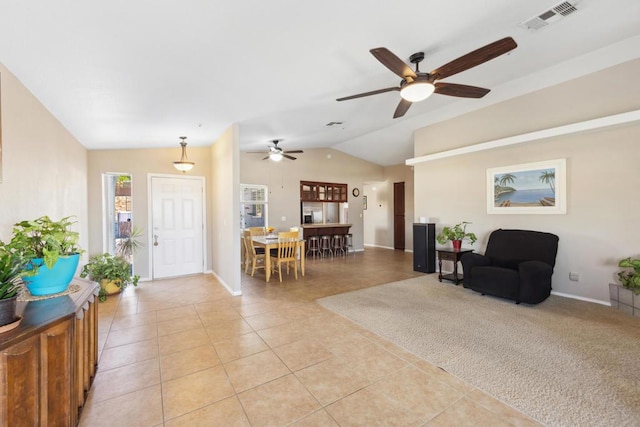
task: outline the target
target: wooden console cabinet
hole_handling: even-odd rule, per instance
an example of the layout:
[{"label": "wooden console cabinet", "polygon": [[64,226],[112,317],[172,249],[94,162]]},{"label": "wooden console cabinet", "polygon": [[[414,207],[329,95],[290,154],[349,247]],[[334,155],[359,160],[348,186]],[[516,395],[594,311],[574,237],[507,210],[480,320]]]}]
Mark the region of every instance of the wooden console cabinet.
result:
[{"label": "wooden console cabinet", "polygon": [[72,284],[80,286],[80,290],[68,295],[44,300],[19,303],[18,312],[23,318],[18,328],[0,335],[0,426],[75,426],[97,368],[97,296],[99,287],[96,283],[75,278]]}]

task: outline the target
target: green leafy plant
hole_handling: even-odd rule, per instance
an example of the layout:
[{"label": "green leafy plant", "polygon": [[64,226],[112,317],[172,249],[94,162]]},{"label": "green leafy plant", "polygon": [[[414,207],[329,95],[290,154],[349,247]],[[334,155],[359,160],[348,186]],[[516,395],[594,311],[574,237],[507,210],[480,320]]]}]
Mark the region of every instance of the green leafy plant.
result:
[{"label": "green leafy plant", "polygon": [[8,247],[0,240],[0,300],[9,299],[15,297],[23,287],[23,285],[20,279],[21,273],[27,264],[27,260],[22,257],[20,253]]},{"label": "green leafy plant", "polygon": [[130,261],[137,251],[144,246],[142,242],[138,239],[144,235],[141,229],[135,226],[134,225],[130,231],[128,236],[124,238],[119,240],[116,246],[116,254]]},{"label": "green leafy plant", "polygon": [[[57,221],[53,221],[47,216],[43,216],[34,220],[20,222],[14,225],[13,232],[13,237],[8,246],[12,251],[20,254],[22,257],[30,260],[36,258],[42,258],[45,264],[48,268],[52,268],[61,256],[71,255],[83,252],[78,245],[79,233],[69,229],[75,222],[72,216],[65,217]],[[37,265],[30,261],[30,265],[34,268],[28,274],[32,275],[37,273]]]},{"label": "green leafy plant", "polygon": [[100,301],[105,301],[108,294],[104,287],[103,281],[110,282],[114,282],[120,290],[124,290],[129,285],[137,286],[139,280],[139,276],[130,274],[131,268],[130,264],[122,257],[104,253],[104,254],[93,256],[86,265],[83,266],[80,276],[83,278],[89,277],[90,280],[97,282],[101,284],[101,289],[99,295]]},{"label": "green leafy plant", "polygon": [[470,232],[468,233],[466,232],[466,228],[468,224],[472,223],[464,221],[457,224],[452,227],[445,226],[439,234],[437,235],[436,239],[440,244],[444,244],[448,241],[459,240],[469,240],[472,245],[478,240],[475,234]]},{"label": "green leafy plant", "polygon": [[621,271],[617,273],[623,287],[632,290],[636,294],[640,294],[640,259],[632,259],[629,257],[624,259],[619,262],[618,266],[623,268],[632,269],[632,271],[626,270]]}]

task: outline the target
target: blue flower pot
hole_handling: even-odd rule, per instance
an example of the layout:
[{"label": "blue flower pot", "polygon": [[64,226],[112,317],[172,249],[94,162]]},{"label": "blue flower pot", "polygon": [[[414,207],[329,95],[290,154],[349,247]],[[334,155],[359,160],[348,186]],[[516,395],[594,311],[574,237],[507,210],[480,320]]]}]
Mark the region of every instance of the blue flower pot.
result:
[{"label": "blue flower pot", "polygon": [[[38,271],[36,275],[32,276],[23,276],[23,280],[31,294],[35,296],[41,296],[54,294],[65,291],[72,280],[74,276],[78,266],[80,254],[65,256],[61,256],[51,269],[46,266],[42,258],[32,259],[33,263],[38,266]],[[30,265],[27,270],[32,268]]]}]

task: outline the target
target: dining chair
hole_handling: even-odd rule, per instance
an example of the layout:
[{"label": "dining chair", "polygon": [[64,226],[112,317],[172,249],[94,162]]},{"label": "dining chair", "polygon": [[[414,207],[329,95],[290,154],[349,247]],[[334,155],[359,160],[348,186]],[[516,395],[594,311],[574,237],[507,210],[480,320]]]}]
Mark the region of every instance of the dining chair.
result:
[{"label": "dining chair", "polygon": [[266,227],[248,227],[247,230],[249,230],[253,236],[260,236],[267,235]]},{"label": "dining chair", "polygon": [[255,248],[253,244],[251,232],[248,230],[243,231],[243,239],[247,256],[247,259],[245,263],[245,273],[247,273],[249,264],[252,266],[251,275],[253,277],[256,269],[265,268],[265,255],[264,251],[261,253],[257,253]]},{"label": "dining chair", "polygon": [[[250,227],[244,230],[249,231],[249,232],[252,237],[255,236],[266,236],[267,232],[265,227]],[[255,247],[254,245],[254,250],[258,255],[262,255],[265,253],[264,248],[260,247]],[[253,246],[253,243],[250,244]]]},{"label": "dining chair", "polygon": [[292,262],[293,264],[294,276],[297,281],[297,271],[298,267],[297,252],[299,233],[295,231],[293,232],[282,232],[278,233],[278,242],[277,255],[275,256],[271,255],[272,269],[275,274],[276,270],[276,265],[280,281],[282,283],[282,264],[285,264],[287,268],[287,274],[289,274],[289,269]]},{"label": "dining chair", "polygon": [[250,234],[249,233],[248,230],[243,230],[242,233],[241,241],[242,249],[242,257],[241,268],[242,266],[246,275],[248,268],[248,266],[251,261],[251,256],[249,248],[247,244],[246,235]]}]

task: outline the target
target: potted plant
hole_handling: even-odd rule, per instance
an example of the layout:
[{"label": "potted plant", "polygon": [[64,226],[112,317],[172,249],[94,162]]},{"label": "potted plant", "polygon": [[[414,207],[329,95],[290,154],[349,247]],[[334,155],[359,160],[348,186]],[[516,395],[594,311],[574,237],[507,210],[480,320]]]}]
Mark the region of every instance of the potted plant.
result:
[{"label": "potted plant", "polygon": [[133,226],[126,237],[119,239],[116,245],[116,254],[126,260],[131,264],[133,260],[133,257],[138,250],[143,247],[142,242],[138,239],[143,236],[142,230],[135,226]]},{"label": "potted plant", "polygon": [[459,250],[461,246],[462,240],[469,240],[472,245],[478,240],[475,234],[470,232],[466,232],[466,228],[468,224],[472,223],[464,221],[457,224],[452,227],[445,226],[442,230],[437,236],[436,239],[440,244],[444,244],[448,241],[452,241],[453,246],[454,250]]},{"label": "potted plant", "polygon": [[22,287],[20,276],[26,264],[26,260],[17,252],[10,249],[0,240],[0,326],[11,324],[16,320],[16,302],[19,292]]},{"label": "potted plant", "polygon": [[[629,257],[624,259],[619,262],[618,266],[627,269],[617,273],[619,279],[623,287],[632,291],[637,295],[640,295],[640,259],[632,259]],[[632,268],[632,271],[627,270]]]},{"label": "potted plant", "polygon": [[131,266],[125,259],[119,256],[104,253],[104,254],[93,256],[87,264],[83,266],[80,276],[84,278],[88,276],[90,280],[100,283],[99,300],[104,302],[108,295],[116,294],[123,290],[130,284],[137,286],[139,278],[137,275],[131,276]]},{"label": "potted plant", "polygon": [[630,257],[618,261],[618,266],[623,268],[624,270],[618,272],[617,275],[621,284],[613,283],[609,284],[611,306],[632,315],[640,313],[640,259],[633,259]]},{"label": "potted plant", "polygon": [[81,251],[78,245],[79,234],[69,228],[76,222],[69,216],[56,221],[51,220],[48,216],[43,216],[34,220],[20,222],[14,225],[13,232],[13,237],[7,247],[29,261],[22,273],[22,278],[32,295],[46,295],[58,293],[66,290],[76,271]]}]

